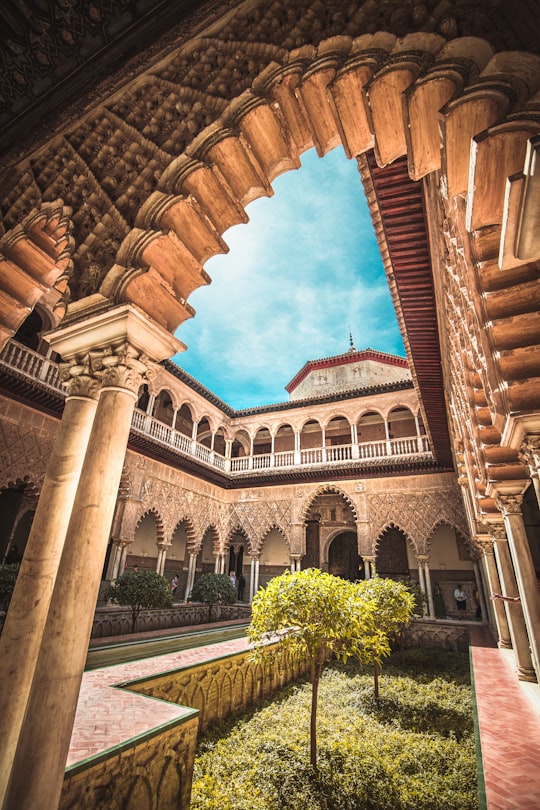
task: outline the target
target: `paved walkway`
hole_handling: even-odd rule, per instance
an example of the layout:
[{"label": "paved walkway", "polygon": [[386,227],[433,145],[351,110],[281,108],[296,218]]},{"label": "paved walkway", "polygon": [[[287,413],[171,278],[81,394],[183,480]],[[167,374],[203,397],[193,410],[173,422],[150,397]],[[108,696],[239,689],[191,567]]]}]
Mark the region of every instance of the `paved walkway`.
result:
[{"label": "paved walkway", "polygon": [[471,648],[479,733],[487,810],[540,810],[540,685],[519,682],[513,672],[513,652],[498,649],[488,628],[484,624],[470,627],[471,635]]},{"label": "paved walkway", "polygon": [[[511,651],[498,650],[487,626],[470,623],[471,648],[478,722],[481,810],[540,810],[540,685],[520,683],[514,674]],[[113,687],[140,678],[232,654],[247,648],[247,640],[242,638],[91,671],[84,674],[67,766],[73,767],[149,730],[173,722],[187,713],[185,708],[160,701],[150,701],[144,696]],[[105,642],[96,640],[95,647]],[[195,628],[182,628],[190,632]]]}]

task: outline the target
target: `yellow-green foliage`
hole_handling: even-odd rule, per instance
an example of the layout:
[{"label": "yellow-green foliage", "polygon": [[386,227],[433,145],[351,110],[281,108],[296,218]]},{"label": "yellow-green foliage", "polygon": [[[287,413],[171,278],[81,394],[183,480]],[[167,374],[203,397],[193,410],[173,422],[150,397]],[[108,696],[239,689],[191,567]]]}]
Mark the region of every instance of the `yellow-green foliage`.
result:
[{"label": "yellow-green foliage", "polygon": [[[357,664],[351,660],[347,665],[335,663],[328,667],[320,680],[319,745],[318,773],[311,769],[307,755],[309,744],[308,721],[311,697],[308,684],[288,688],[269,705],[245,718],[215,730],[202,740],[196,757],[191,810],[381,810],[478,810],[477,785],[471,690],[467,683],[468,657],[461,653],[449,655],[433,650],[428,653],[430,676],[420,670],[424,661],[415,662],[415,651],[392,657],[383,678],[382,698],[375,702],[370,676],[359,674]],[[399,669],[392,663],[395,657],[401,665]]]}]

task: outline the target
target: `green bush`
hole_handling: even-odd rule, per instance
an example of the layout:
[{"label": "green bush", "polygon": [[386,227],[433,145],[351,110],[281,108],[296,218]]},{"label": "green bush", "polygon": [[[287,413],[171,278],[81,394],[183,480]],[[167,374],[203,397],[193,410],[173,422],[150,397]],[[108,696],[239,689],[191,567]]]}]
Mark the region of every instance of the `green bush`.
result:
[{"label": "green bush", "polygon": [[[384,699],[375,702],[370,675],[360,673],[356,663],[330,665],[320,680],[321,704],[319,715],[319,766],[317,775],[308,763],[310,692],[307,682],[288,687],[264,707],[214,729],[200,741],[193,780],[192,810],[369,810],[478,810],[477,783],[470,686],[463,682],[468,666],[468,655],[452,653],[455,679],[445,678],[445,670],[436,668],[446,660],[435,650],[430,651],[432,678],[426,682],[424,673],[420,673],[414,650],[393,656],[382,678]],[[398,667],[399,658],[403,660],[403,670]]]},{"label": "green bush", "polygon": [[169,583],[165,578],[153,571],[145,570],[141,571],[127,571],[105,590],[104,598],[116,604],[129,607],[131,611],[132,623],[132,632],[135,632],[138,617],[142,609],[161,608],[172,607],[173,601]]},{"label": "green bush", "polygon": [[195,583],[189,597],[189,602],[201,602],[209,605],[208,622],[211,622],[212,612],[212,608],[214,604],[233,605],[237,600],[237,593],[235,588],[228,577],[224,574],[212,573],[203,573]]}]

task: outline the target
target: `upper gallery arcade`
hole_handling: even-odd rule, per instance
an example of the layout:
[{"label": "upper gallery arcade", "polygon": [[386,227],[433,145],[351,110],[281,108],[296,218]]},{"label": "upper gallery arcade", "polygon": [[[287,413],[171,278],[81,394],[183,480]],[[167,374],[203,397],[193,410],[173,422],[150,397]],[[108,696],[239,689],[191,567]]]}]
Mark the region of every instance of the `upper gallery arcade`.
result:
[{"label": "upper gallery arcade", "polygon": [[[272,194],[272,182],[280,173],[300,167],[300,154],[313,147],[321,156],[338,145],[358,164],[402,333],[420,412],[410,411],[423,424],[436,465],[456,476],[470,539],[481,561],[486,592],[501,586],[520,597],[520,608],[494,616],[501,643],[512,644],[521,674],[540,670],[540,605],[533,554],[522,515],[523,499],[539,493],[540,367],[538,172],[540,66],[537,11],[534,1],[416,2],[258,1],[163,6],[150,0],[139,13],[130,4],[52,4],[50,12],[35,4],[4,3],[0,12],[5,35],[1,142],[5,147],[0,205],[0,337],[6,346],[35,306],[49,319],[48,343],[61,358],[60,374],[68,393],[50,452],[18,582],[1,639],[1,671],[12,688],[0,697],[5,730],[0,768],[3,807],[53,808],[57,802],[89,634],[134,417],[144,385],[150,393],[164,361],[182,348],[174,333],[193,313],[189,295],[210,280],[203,266],[209,257],[226,250],[225,230],[247,219],[245,208],[256,197]],[[37,587],[41,597],[29,606],[25,594]],[[310,516],[309,509],[299,515],[302,531]]]}]

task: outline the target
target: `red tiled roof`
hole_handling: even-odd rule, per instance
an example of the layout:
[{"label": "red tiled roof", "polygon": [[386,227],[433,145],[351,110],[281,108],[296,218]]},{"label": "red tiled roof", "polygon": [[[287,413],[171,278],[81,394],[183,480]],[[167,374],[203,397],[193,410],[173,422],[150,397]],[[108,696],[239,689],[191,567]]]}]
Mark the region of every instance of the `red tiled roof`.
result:
[{"label": "red tiled roof", "polygon": [[289,383],[285,386],[286,390],[290,393],[313,371],[326,368],[344,365],[365,360],[373,360],[393,366],[408,368],[408,363],[405,358],[395,355],[367,348],[363,350],[351,349],[346,353],[326,358],[308,361]]}]

